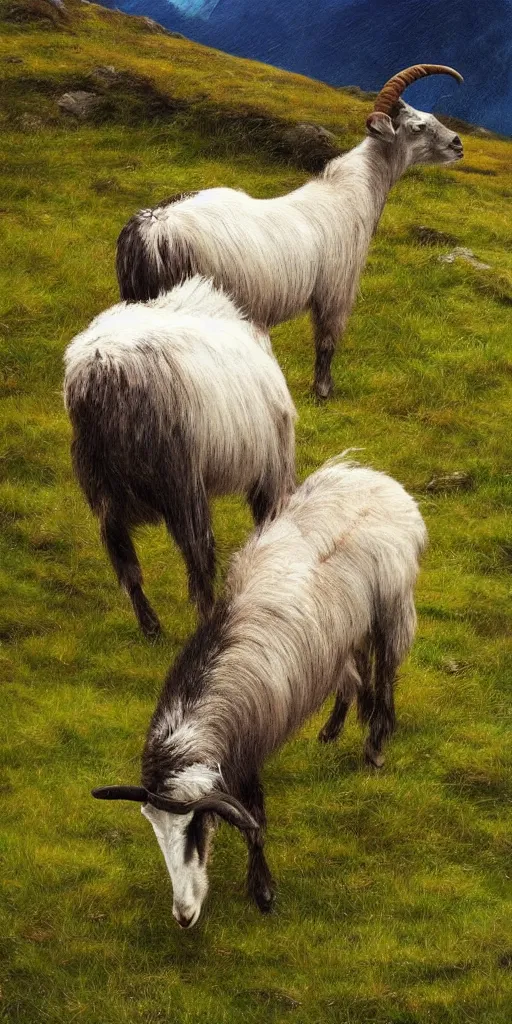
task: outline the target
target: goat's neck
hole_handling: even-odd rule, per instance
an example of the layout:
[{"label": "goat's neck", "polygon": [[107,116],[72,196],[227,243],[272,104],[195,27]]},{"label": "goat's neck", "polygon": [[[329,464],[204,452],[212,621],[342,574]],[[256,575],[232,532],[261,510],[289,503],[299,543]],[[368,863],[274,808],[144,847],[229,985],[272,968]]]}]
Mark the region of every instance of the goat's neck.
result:
[{"label": "goat's neck", "polygon": [[323,176],[335,186],[339,186],[340,190],[350,189],[351,194],[355,197],[359,194],[364,201],[370,199],[375,218],[375,227],[378,222],[390,190],[406,169],[409,162],[405,148],[394,144],[388,144],[373,138],[367,138],[348,153],[331,161],[327,166]]}]

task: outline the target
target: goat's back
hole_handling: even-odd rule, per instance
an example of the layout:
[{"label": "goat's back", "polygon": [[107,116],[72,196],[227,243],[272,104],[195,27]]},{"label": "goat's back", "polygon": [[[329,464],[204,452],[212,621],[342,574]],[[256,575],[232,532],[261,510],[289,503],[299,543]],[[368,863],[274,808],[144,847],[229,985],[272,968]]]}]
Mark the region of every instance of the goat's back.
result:
[{"label": "goat's back", "polygon": [[278,571],[276,575],[285,582],[287,576],[295,579],[298,588],[327,572],[339,573],[341,579],[352,563],[370,579],[381,578],[385,567],[405,563],[416,571],[419,555],[427,543],[426,529],[417,504],[398,482],[385,474],[338,458],[332,460],[311,476],[296,490],[282,515],[249,541],[246,547],[235,559],[231,576],[233,586],[239,591],[238,579],[248,580],[252,571],[256,578],[259,571],[271,571],[274,562],[286,561],[290,571],[284,576]]},{"label": "goat's back", "polygon": [[[219,494],[246,490],[274,471],[282,474],[285,461],[293,474],[293,437],[294,407],[281,371],[270,350],[268,337],[242,318],[226,298],[227,307],[221,308],[214,292],[211,308],[198,309],[197,293],[193,303],[179,300],[179,292],[190,290],[192,281],[151,303],[119,304],[97,317],[85,331],[74,339],[66,351],[65,402],[75,431],[74,447],[79,449],[81,467],[94,463],[102,469],[105,486],[116,483],[128,491],[139,481],[147,493],[148,503],[157,502],[162,477],[177,459],[190,462],[210,492]],[[79,467],[75,458],[78,475],[94,508],[101,495],[101,488],[91,486],[89,473]],[[158,477],[156,494],[151,486]]]},{"label": "goat's back", "polygon": [[194,274],[211,277],[217,286],[225,289],[255,322],[270,326],[300,313],[310,303],[326,249],[338,253],[336,221],[330,187],[317,179],[285,196],[268,199],[256,199],[239,190],[223,188],[208,189],[192,195],[181,197],[155,208],[142,210],[131,218],[118,238],[116,264],[121,297],[129,301],[152,298]]}]

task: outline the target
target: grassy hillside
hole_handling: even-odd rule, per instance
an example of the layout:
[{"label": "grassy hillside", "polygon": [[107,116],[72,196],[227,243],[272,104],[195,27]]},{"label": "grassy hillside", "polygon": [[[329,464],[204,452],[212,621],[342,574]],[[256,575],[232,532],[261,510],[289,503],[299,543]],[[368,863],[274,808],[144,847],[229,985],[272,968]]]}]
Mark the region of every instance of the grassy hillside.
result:
[{"label": "grassy hillside", "polygon": [[[418,587],[419,635],[397,692],[399,727],[381,775],[362,766],[360,731],[352,718],[339,745],[326,750],[314,740],[325,711],[268,763],[269,860],[280,886],[276,913],[264,920],[244,897],[245,852],[240,838],[220,827],[211,868],[211,892],[201,924],[188,935],[172,921],[170,885],[156,841],[135,806],[97,805],[88,795],[93,784],[138,781],[138,760],[149,716],[168,665],[194,626],[181,562],[162,529],[143,530],[139,545],[149,594],[166,627],[165,640],[152,648],[139,637],[127,600],[119,593],[69,466],[69,429],[61,402],[62,352],[73,334],[117,297],[113,266],[116,235],[134,209],[177,191],[224,183],[264,196],[287,191],[306,177],[260,140],[290,122],[312,120],[332,130],[341,148],[359,138],[369,106],[364,99],[155,32],[141,21],[68,0],[69,20],[44,18],[45,0],[1,0],[0,68],[3,84],[1,197],[0,524],[1,833],[0,924],[0,1020],[25,1024],[116,1024],[278,1022],[320,1024],[509,1024],[512,1006],[511,857],[512,847],[511,444],[512,249],[510,242],[512,142],[467,136],[465,162],[455,169],[413,169],[396,188],[386,208],[344,344],[335,361],[336,399],[319,408],[311,398],[312,342],[307,317],[274,330],[273,341],[299,410],[298,447],[301,477],[347,446],[362,447],[361,459],[398,477],[420,500],[432,540]],[[251,520],[241,501],[216,505],[216,532],[222,565],[247,534]],[[67,89],[88,87],[103,97],[92,122],[78,123],[60,112],[55,101]],[[452,245],[420,245],[421,225],[447,232],[492,269],[437,260]],[[429,480],[458,471],[467,474],[465,488],[426,490]],[[113,89],[90,77],[98,64],[124,72]]]}]

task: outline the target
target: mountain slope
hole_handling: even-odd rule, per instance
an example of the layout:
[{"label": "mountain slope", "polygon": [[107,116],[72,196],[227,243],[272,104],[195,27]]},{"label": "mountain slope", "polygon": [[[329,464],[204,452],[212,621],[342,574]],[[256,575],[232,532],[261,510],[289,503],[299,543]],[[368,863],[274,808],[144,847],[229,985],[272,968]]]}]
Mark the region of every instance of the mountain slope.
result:
[{"label": "mountain slope", "polygon": [[[128,12],[149,14],[169,28],[180,31],[199,41],[239,55],[255,58],[338,85],[356,84],[365,89],[376,90],[397,70],[419,61],[443,63],[456,67],[466,77],[465,86],[459,90],[445,81],[424,83],[411,92],[412,102],[427,109],[437,109],[512,135],[512,0],[490,0],[477,4],[469,0],[432,0],[427,4],[420,0],[344,0],[318,0],[313,9],[307,0],[229,0],[220,0],[214,7],[194,8],[194,17],[186,17],[181,6],[165,0],[120,0],[120,6]],[[114,0],[105,0],[107,6],[119,6]]]},{"label": "mountain slope", "polygon": [[[245,845],[225,826],[218,829],[203,922],[189,935],[172,922],[170,883],[154,837],[135,806],[100,805],[88,795],[96,784],[138,781],[142,740],[165,672],[195,625],[181,557],[161,527],[143,530],[137,540],[148,592],[166,628],[162,642],[151,647],[142,639],[99,543],[98,530],[71,475],[69,424],[62,405],[62,354],[71,337],[118,297],[114,268],[115,239],[132,212],[176,192],[226,184],[265,197],[297,187],[308,176],[264,143],[265,133],[304,119],[331,127],[341,147],[360,139],[370,102],[318,83],[167,36],[143,22],[74,0],[66,0],[69,18],[49,17],[47,0],[0,0],[9,17],[0,29],[2,160],[0,166],[0,789],[0,1021],[10,1024],[352,1024],[510,1024],[512,724],[510,626],[512,412],[510,199],[512,195],[512,142],[465,135],[466,159],[454,168],[413,168],[389,196],[345,337],[334,361],[335,399],[320,408],[311,397],[313,336],[306,316],[273,330],[272,342],[298,408],[297,447],[300,478],[346,447],[361,449],[355,457],[397,477],[419,500],[431,536],[417,591],[418,637],[397,687],[398,726],[382,773],[370,773],[363,764],[361,731],[352,713],[340,743],[327,748],[316,741],[325,708],[265,766],[269,862],[279,883],[276,913],[265,919],[245,900]],[[247,507],[235,499],[215,503],[215,534],[221,570],[252,529]],[[101,100],[92,121],[77,121],[58,109],[58,97],[69,88],[93,89]],[[438,262],[454,245],[432,229],[450,234],[492,269]]]}]

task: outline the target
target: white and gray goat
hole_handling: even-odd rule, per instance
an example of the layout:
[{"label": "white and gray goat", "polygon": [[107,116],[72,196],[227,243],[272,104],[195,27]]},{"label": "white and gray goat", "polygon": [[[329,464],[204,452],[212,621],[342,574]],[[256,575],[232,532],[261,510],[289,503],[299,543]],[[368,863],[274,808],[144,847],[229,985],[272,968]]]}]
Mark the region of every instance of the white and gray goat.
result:
[{"label": "white and gray goat", "polygon": [[265,812],[260,773],[264,761],[335,692],[335,706],[318,739],[326,742],[337,738],[352,700],[357,700],[361,721],[370,725],[365,747],[367,760],[379,768],[383,763],[382,746],[395,727],[394,686],[396,671],[411,647],[416,625],[414,590],[419,558],[428,538],[416,503],[396,481],[381,473],[336,459],[325,465],[299,487],[279,517],[255,532],[230,565],[226,596],[217,603],[212,618],[190,639],[170,671],[151,722],[142,758],[142,787],[111,786],[92,791],[98,798],[142,801],[142,812],[152,823],[172,880],[174,917],[185,928],[197,922],[208,887],[207,874],[209,839],[215,814],[245,832],[249,850],[248,891],[262,912],[272,908],[273,882],[263,851]]},{"label": "white and gray goat", "polygon": [[100,518],[101,534],[119,581],[130,598],[141,629],[149,637],[160,632],[160,623],[142,588],[142,573],[131,537],[133,527],[163,520],[183,555],[188,569],[189,592],[204,619],[213,605],[215,557],[208,496],[240,493],[247,495],[256,524],[277,513],[295,487],[295,409],[284,378],[271,349],[269,336],[242,317],[231,299],[197,276],[148,303],[119,304],[101,314],[70,343],[65,355],[64,401],[73,426],[72,456],[76,475],[93,512]]},{"label": "white and gray goat", "polygon": [[329,162],[321,175],[287,195],[271,199],[257,199],[232,188],[217,188],[177,195],[155,208],[142,210],[131,218],[120,234],[117,246],[117,272],[122,299],[129,301],[152,298],[194,273],[204,274],[227,291],[254,322],[269,327],[311,309],[315,330],[315,392],[322,399],[332,392],[331,363],[337,341],[343,332],[356,297],[358,282],[389,191],[407,168],[414,164],[452,163],[464,156],[460,138],[430,114],[417,111],[399,99],[407,85],[426,75],[445,73],[463,81],[457,71],[441,65],[416,65],[397,74],[384,86],[366,123],[369,137],[350,152]]}]

